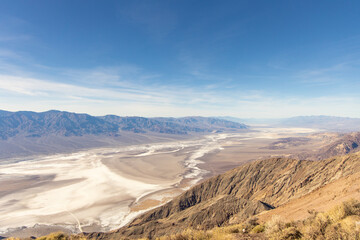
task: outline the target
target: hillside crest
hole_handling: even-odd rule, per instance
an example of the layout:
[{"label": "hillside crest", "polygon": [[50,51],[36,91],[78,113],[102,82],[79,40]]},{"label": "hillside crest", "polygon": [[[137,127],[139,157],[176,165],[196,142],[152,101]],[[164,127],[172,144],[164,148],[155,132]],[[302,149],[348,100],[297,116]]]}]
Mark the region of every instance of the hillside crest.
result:
[{"label": "hillside crest", "polygon": [[360,171],[360,153],[347,155],[320,161],[311,161],[276,158],[261,160],[246,164],[220,175],[211,178],[195,186],[166,204],[156,209],[152,210],[137,218],[127,226],[111,233],[92,233],[88,237],[96,239],[108,239],[120,237],[133,238],[147,237],[151,239],[155,237],[171,233],[175,233],[189,227],[194,228],[209,229],[213,227],[220,226],[233,222],[239,222],[259,213],[282,205],[292,200],[303,196],[340,178],[352,175]]}]

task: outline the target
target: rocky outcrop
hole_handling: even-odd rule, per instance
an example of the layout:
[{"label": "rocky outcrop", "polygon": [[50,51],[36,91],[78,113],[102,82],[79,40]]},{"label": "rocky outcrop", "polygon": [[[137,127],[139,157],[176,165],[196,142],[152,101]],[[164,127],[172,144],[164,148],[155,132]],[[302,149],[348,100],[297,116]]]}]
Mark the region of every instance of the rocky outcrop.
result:
[{"label": "rocky outcrop", "polygon": [[345,155],[351,153],[356,152],[360,150],[359,145],[360,147],[360,132],[355,132],[353,133],[345,134],[342,138],[331,144],[321,149],[317,155],[318,160],[319,159],[325,159],[334,156],[338,156]]}]

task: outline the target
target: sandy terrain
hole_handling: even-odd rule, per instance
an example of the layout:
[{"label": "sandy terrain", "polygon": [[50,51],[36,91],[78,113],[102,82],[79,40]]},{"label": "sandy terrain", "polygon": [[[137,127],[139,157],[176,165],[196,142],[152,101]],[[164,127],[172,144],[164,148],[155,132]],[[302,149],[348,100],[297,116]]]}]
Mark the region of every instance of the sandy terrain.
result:
[{"label": "sandy terrain", "polygon": [[[279,156],[288,157],[298,153],[316,151],[331,141],[325,137],[328,133],[318,133],[317,130],[300,128],[293,128],[289,129],[283,128],[257,128],[259,132],[255,132],[238,135],[233,135],[228,137],[221,142],[222,150],[214,151],[208,154],[204,157],[199,159],[205,162],[199,166],[203,169],[208,170],[212,175],[216,174],[220,174],[247,162],[262,159]],[[302,138],[305,137],[310,140],[300,144],[285,144],[280,148],[272,148],[272,146],[282,139],[291,138]],[[336,135],[331,137],[336,139]]]},{"label": "sandy terrain", "polygon": [[[59,154],[40,157],[28,158],[24,161],[12,162],[0,165],[0,236],[23,236],[25,230],[34,235],[40,235],[47,230],[51,232],[51,226],[62,227],[74,232],[87,231],[106,231],[123,226],[135,217],[145,211],[155,207],[168,201],[202,179],[228,170],[245,162],[271,155],[282,154],[295,150],[309,149],[309,146],[297,146],[290,148],[271,150],[267,147],[279,138],[305,136],[313,134],[316,130],[308,129],[283,129],[259,128],[258,131],[243,133],[225,133],[209,135],[198,139],[153,144],[137,145],[115,148],[107,148],[95,149],[69,154]],[[12,229],[22,226],[27,226],[26,230]],[[35,224],[44,224],[35,227],[36,231],[30,231]]]}]

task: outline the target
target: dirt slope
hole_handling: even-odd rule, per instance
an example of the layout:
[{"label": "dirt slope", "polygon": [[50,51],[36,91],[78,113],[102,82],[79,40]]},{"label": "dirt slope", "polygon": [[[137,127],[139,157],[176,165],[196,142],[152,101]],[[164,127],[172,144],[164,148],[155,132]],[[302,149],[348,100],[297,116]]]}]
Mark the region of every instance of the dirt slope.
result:
[{"label": "dirt slope", "polygon": [[323,212],[327,211],[334,206],[338,205],[345,201],[353,199],[360,199],[360,172],[343,177],[313,191],[299,198],[292,200],[287,203],[282,205],[275,209],[269,211],[265,211],[261,213],[257,216],[260,222],[266,222],[270,220],[275,215],[280,216],[283,220],[288,222],[293,221],[301,220],[305,219],[310,216],[312,212]]}]

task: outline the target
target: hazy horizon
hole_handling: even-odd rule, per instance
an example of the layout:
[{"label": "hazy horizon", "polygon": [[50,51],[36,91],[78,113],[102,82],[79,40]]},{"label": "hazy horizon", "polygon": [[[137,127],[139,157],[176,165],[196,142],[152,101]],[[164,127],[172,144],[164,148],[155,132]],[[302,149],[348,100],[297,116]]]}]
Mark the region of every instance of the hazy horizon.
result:
[{"label": "hazy horizon", "polygon": [[43,0],[33,2],[18,0],[5,0],[0,3],[0,109],[11,111],[26,110],[40,112],[52,109],[100,116],[110,114],[122,116],[168,117],[197,116],[231,116],[241,118],[282,118],[298,116],[323,115],[345,117],[360,117],[360,82],[358,78],[360,71],[360,30],[355,23],[360,21],[358,1],[227,1],[208,1],[204,2],[182,1],[65,1],[51,2]]},{"label": "hazy horizon", "polygon": [[[281,117],[266,118],[264,117],[246,117],[222,116],[214,116],[208,115],[210,116],[196,115],[186,115],[182,116],[178,116],[174,118],[191,117],[198,117],[219,118],[229,118],[230,122],[232,118],[240,120],[252,120],[250,119],[257,120],[277,120],[290,118],[303,117],[325,117],[346,118],[354,118],[352,117],[347,117],[331,115],[297,115],[286,117],[281,118]],[[103,115],[95,115],[85,112],[78,112],[62,110],[54,109],[50,109],[42,111],[24,110],[17,110],[13,111],[13,110],[0,109],[0,111],[15,112],[13,113],[20,112],[30,112],[41,113],[53,111],[67,112],[71,113],[80,114],[86,114],[91,115],[97,117],[101,117],[109,115],[113,115],[123,117],[135,117],[156,118],[165,118],[169,117],[170,118],[174,116],[155,116],[133,115],[120,115],[111,113],[107,113]]]}]

